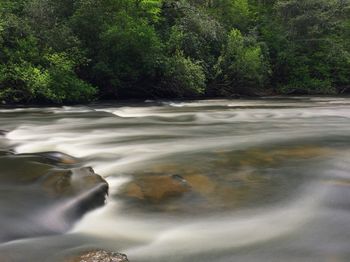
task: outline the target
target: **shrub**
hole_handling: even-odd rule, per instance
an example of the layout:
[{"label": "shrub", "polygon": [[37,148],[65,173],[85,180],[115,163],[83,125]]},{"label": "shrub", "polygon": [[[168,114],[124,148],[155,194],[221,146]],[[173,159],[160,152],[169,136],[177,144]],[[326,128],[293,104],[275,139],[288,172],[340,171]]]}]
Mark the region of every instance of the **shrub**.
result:
[{"label": "shrub", "polygon": [[192,61],[190,58],[184,56],[182,52],[177,52],[174,56],[167,58],[164,62],[164,71],[161,84],[161,89],[157,91],[161,96],[174,97],[193,97],[198,96],[204,93],[206,84],[205,81],[206,81],[204,71],[202,66],[197,62]]},{"label": "shrub", "polygon": [[[261,47],[259,43],[250,39],[245,38],[238,29],[233,29],[228,36],[227,44],[224,47],[215,67],[216,75],[215,80],[217,92],[221,95],[227,95],[235,93],[245,93],[244,89],[265,87],[270,71],[269,65]],[[248,94],[250,90],[246,90]]]}]

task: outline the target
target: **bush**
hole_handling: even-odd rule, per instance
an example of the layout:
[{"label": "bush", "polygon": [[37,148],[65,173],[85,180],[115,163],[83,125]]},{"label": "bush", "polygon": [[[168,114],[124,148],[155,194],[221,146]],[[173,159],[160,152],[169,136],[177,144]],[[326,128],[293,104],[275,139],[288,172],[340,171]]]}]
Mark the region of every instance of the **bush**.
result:
[{"label": "bush", "polygon": [[216,74],[215,81],[217,92],[220,95],[228,95],[236,93],[249,93],[251,88],[259,88],[264,87],[268,79],[270,72],[269,65],[260,45],[254,40],[243,37],[241,33],[238,29],[234,29],[229,33],[226,47],[225,45],[215,67]]},{"label": "bush", "polygon": [[57,54],[48,55],[47,58],[50,64],[50,66],[48,70],[49,80],[46,90],[46,92],[38,92],[38,95],[47,100],[57,103],[61,103],[66,102],[70,103],[85,102],[89,101],[93,98],[97,91],[94,87],[89,84],[78,78],[74,71],[74,62],[70,60],[65,54]]},{"label": "bush", "polygon": [[118,17],[118,22],[111,26],[106,31],[101,34],[101,48],[96,58],[96,62],[93,66],[92,70],[94,78],[98,82],[103,84],[102,89],[107,94],[109,88],[112,95],[120,97],[141,96],[146,96],[149,91],[145,83],[151,84],[156,73],[162,53],[162,45],[153,26],[149,25],[146,20],[133,18],[122,12]]},{"label": "bush", "polygon": [[205,81],[205,76],[203,68],[199,63],[193,61],[189,58],[184,56],[182,52],[177,52],[174,56],[167,58],[164,62],[163,74],[161,84],[161,89],[158,90],[158,95],[162,96],[171,97],[193,97],[198,96],[204,93],[206,84]]},{"label": "bush", "polygon": [[30,102],[34,100],[40,92],[48,93],[49,75],[47,71],[28,62],[24,61],[20,63],[9,63],[4,66],[1,73],[2,77],[0,84],[1,88],[0,95],[0,99],[9,102]]},{"label": "bush", "polygon": [[20,63],[9,63],[1,67],[0,92],[0,99],[9,102],[17,102],[26,103],[39,101],[44,102],[65,103],[86,102],[92,99],[96,92],[95,88],[81,80],[77,77],[74,71],[74,63],[67,58],[64,54],[53,54],[46,57],[49,64],[45,69],[42,65],[35,66],[31,63],[24,61]]}]

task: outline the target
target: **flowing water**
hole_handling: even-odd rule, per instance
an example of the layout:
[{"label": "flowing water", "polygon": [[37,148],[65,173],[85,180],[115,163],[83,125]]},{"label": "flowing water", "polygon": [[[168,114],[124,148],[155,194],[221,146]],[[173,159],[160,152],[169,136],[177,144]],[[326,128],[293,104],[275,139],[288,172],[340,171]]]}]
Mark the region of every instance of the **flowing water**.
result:
[{"label": "flowing water", "polygon": [[[350,261],[350,99],[346,98],[283,98],[248,100],[221,100],[174,102],[147,101],[142,103],[101,104],[69,107],[0,109],[0,128],[9,131],[0,137],[0,180],[0,230],[7,233],[0,244],[0,261],[62,261],[64,257],[85,249],[100,248],[126,253],[131,262],[179,261],[183,262],[228,261],[268,262],[279,261],[327,261],[331,262]],[[24,180],[40,170],[48,171],[56,168],[78,170],[84,166],[90,166],[109,183],[109,196],[105,205],[80,217],[66,215],[69,209],[94,191],[93,186],[67,199],[48,201],[31,179],[28,183],[15,183],[2,173],[7,172]],[[79,161],[73,165],[59,166],[46,164],[24,155],[55,150],[67,154]],[[72,175],[76,187],[81,183],[81,177]]]}]

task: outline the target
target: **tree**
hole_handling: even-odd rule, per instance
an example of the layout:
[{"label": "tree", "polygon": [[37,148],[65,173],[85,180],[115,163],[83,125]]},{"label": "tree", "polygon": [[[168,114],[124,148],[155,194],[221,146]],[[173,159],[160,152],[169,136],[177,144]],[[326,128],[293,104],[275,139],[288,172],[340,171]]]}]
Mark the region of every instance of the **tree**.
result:
[{"label": "tree", "polygon": [[244,94],[252,94],[256,90],[265,86],[269,76],[269,65],[263,51],[262,46],[253,39],[246,37],[244,37],[238,29],[232,29],[228,36],[227,43],[224,47],[215,67],[216,71],[215,86],[216,92],[221,95],[227,95],[243,93]]},{"label": "tree", "polygon": [[[54,6],[50,0],[29,0],[27,1],[2,2],[2,17],[6,17],[1,24],[3,38],[1,49],[1,60],[0,68],[1,72],[0,85],[0,99],[10,102],[53,102],[57,103],[70,102],[87,101],[93,97],[95,93],[95,89],[90,85],[81,80],[76,73],[76,69],[84,62],[84,58],[78,47],[79,45],[77,39],[68,28],[64,20],[60,21],[61,18],[57,17]],[[67,34],[56,34],[59,32],[67,32]]]},{"label": "tree", "polygon": [[204,94],[205,89],[206,85],[206,79],[205,75],[204,70],[200,62],[193,61],[190,57],[185,57],[181,51],[177,51],[173,56],[166,58],[163,62],[163,66],[164,66],[162,79],[160,87],[157,91],[156,95],[163,97],[177,97],[181,98],[188,97],[197,97]]},{"label": "tree", "polygon": [[349,65],[345,58],[347,57],[347,46],[345,38],[345,30],[341,27],[349,16],[345,14],[349,1],[323,1],[310,0],[306,1],[286,0],[271,0],[267,1],[255,0],[253,5],[256,16],[257,29],[259,33],[261,41],[265,42],[269,49],[271,67],[273,72],[271,82],[278,93],[295,93],[304,94],[335,93],[340,86],[345,84],[346,76],[342,73]]},{"label": "tree", "polygon": [[250,94],[265,93],[273,87],[276,93],[325,94],[350,91],[350,0],[344,0],[127,0],[1,0],[0,5],[0,99],[10,102],[50,102],[61,103],[87,101],[96,98],[194,97],[203,96],[229,96],[233,94]]}]

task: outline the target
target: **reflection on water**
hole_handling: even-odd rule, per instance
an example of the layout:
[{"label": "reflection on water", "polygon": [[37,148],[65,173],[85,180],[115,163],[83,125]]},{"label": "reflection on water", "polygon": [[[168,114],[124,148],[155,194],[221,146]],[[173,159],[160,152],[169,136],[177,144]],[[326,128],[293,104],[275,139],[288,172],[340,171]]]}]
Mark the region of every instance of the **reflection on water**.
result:
[{"label": "reflection on water", "polygon": [[[350,261],[350,98],[276,98],[253,100],[222,100],[179,102],[167,102],[149,101],[137,104],[100,104],[80,107],[0,109],[0,129],[10,131],[0,138],[1,185],[0,190],[0,223],[19,235],[27,231],[26,238],[0,244],[0,261],[61,261],[64,256],[86,248],[103,248],[127,253],[132,262],[153,261],[182,261],[186,262],[205,261]],[[36,190],[30,179],[39,170],[81,170],[81,166],[90,166],[109,182],[110,191],[106,206],[89,213],[82,218],[66,216],[65,212],[95,190],[90,181],[82,180],[80,176],[69,176],[69,188],[74,187],[72,197],[47,202]],[[64,166],[51,163],[61,154],[55,153],[42,160],[43,154],[31,155],[39,152],[61,152],[72,156]],[[53,236],[38,235],[28,230],[34,226],[40,231],[44,226],[57,234]],[[26,185],[9,178],[8,172],[29,181]]]}]

